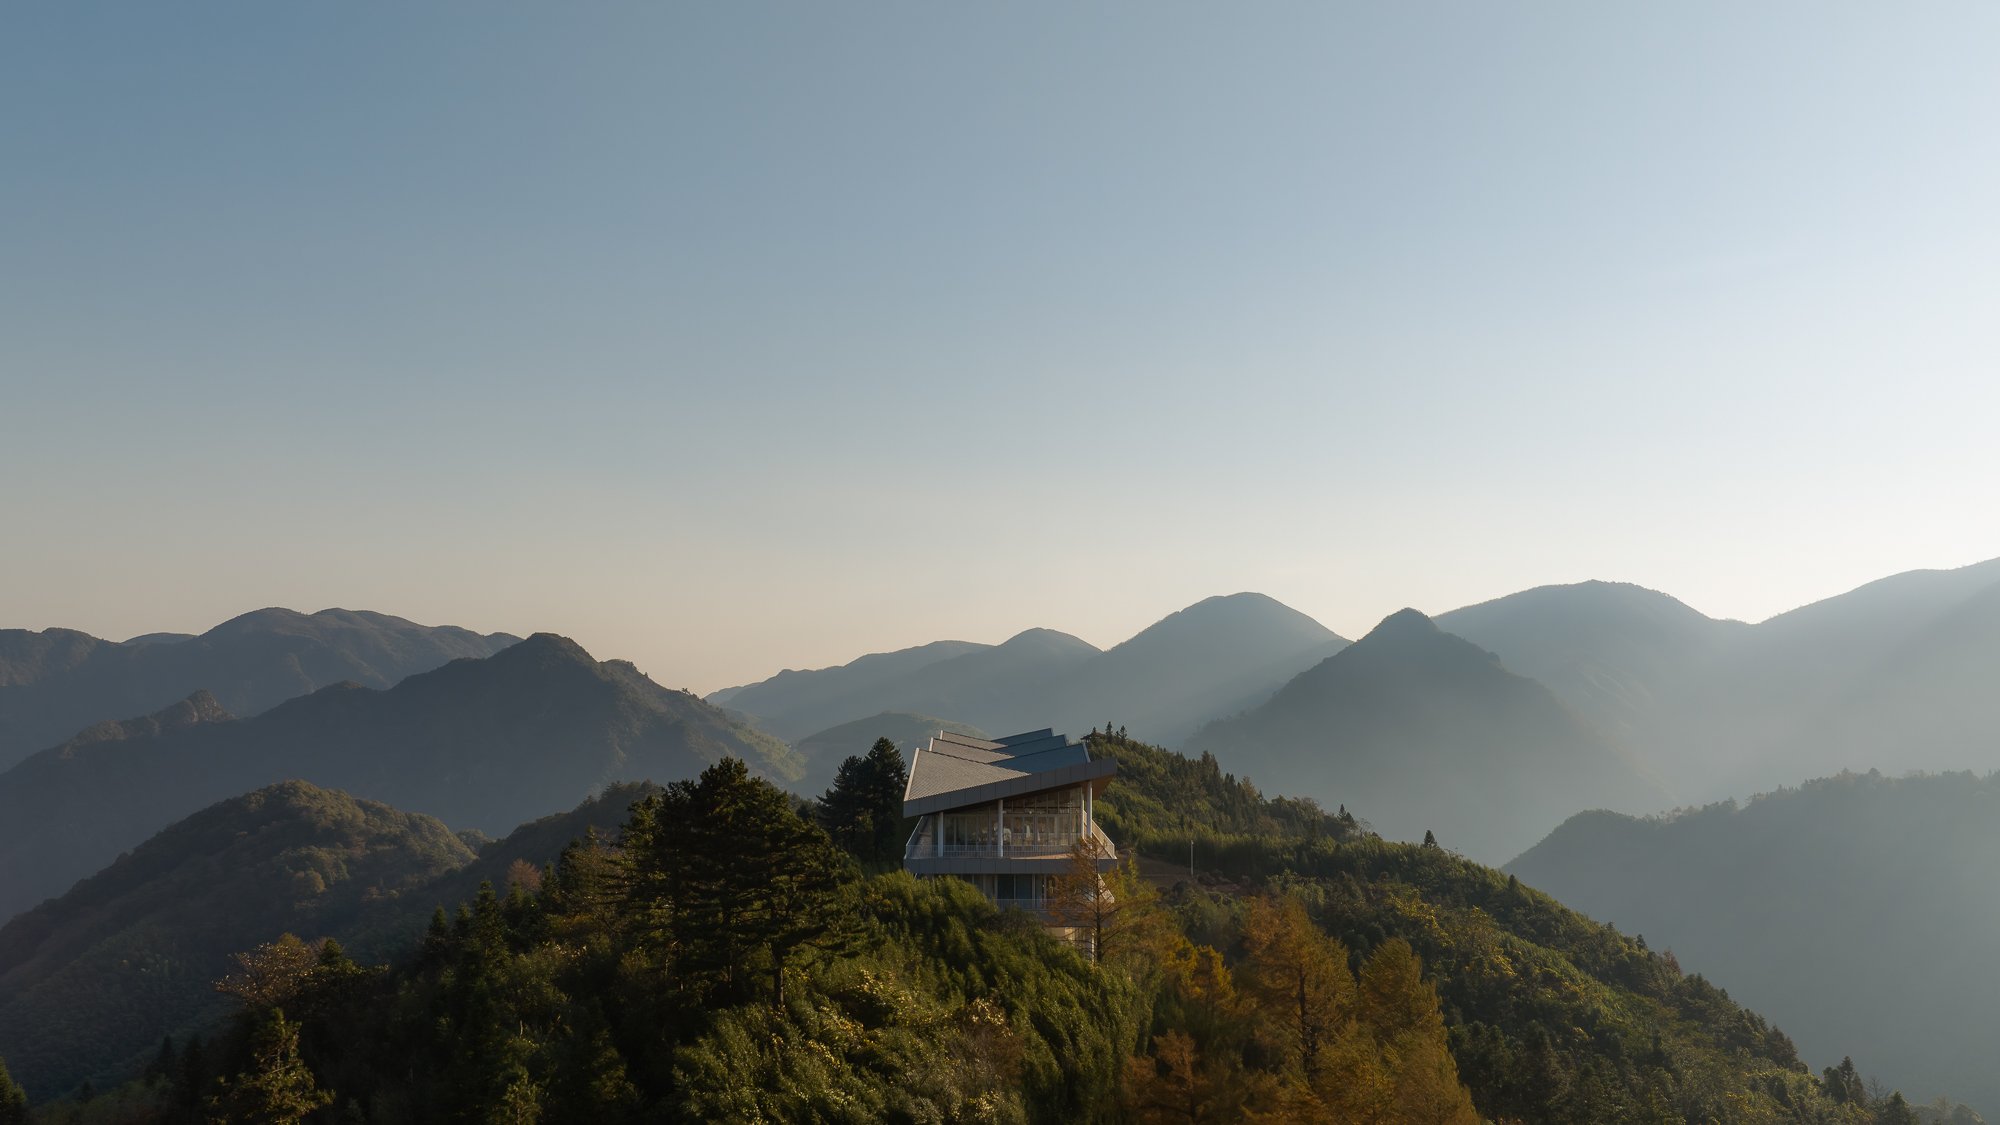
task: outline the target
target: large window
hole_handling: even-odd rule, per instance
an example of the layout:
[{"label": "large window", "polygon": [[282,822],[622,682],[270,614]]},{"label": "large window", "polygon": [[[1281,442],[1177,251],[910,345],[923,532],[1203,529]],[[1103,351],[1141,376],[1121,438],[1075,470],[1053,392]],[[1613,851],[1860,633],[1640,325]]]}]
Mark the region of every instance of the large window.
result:
[{"label": "large window", "polygon": [[1047,905],[1051,887],[1051,876],[1036,874],[1003,874],[999,875],[978,875],[968,877],[989,900],[1002,907],[1016,907],[1024,909],[1040,909]]},{"label": "large window", "polygon": [[1048,854],[1068,851],[1084,833],[1084,804],[1082,787],[1073,787],[1008,801],[1005,810],[1005,838],[1009,851],[1024,854]]},{"label": "large window", "polygon": [[1084,833],[1084,803],[1082,787],[1074,787],[1005,801],[1004,822],[996,802],[940,814],[943,855],[997,855],[997,845],[1004,843],[1008,855],[1047,855],[1067,852]]}]

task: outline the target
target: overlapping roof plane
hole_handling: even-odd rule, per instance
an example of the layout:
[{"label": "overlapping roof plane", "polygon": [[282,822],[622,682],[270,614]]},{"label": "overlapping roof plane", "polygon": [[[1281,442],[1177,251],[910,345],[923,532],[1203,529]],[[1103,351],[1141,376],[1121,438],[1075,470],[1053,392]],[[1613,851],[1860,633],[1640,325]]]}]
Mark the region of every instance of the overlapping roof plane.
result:
[{"label": "overlapping roof plane", "polygon": [[941,731],[914,755],[905,794],[905,815],[914,815],[1111,776],[1116,767],[1110,760],[1093,761],[1084,745],[1045,728],[990,741]]}]

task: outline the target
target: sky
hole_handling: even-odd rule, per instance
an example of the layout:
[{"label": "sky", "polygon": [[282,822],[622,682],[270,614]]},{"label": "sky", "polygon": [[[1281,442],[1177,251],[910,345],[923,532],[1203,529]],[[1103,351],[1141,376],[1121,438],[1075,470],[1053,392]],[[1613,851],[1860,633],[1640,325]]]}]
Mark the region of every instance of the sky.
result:
[{"label": "sky", "polygon": [[26,3],[0,13],[0,627],[196,632],[253,607],[364,608],[487,630],[559,632],[697,691],[945,637],[990,641],[1043,625],[1107,646],[1203,596],[1257,589],[1353,637],[1403,605],[1438,612],[1535,585],[1603,577],[1665,590],[1710,615],[1756,620],[1894,572],[2000,557],[2000,144],[2000,9],[1986,3],[1026,4]]}]

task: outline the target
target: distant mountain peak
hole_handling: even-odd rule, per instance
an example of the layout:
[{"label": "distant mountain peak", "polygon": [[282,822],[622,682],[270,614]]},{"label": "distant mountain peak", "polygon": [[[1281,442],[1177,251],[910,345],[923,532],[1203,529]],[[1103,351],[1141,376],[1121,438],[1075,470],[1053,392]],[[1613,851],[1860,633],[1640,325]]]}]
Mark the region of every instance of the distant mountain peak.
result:
[{"label": "distant mountain peak", "polygon": [[565,636],[549,632],[539,632],[498,652],[488,659],[494,668],[536,668],[543,669],[567,665],[597,669],[600,663],[577,642]]},{"label": "distant mountain peak", "polygon": [[1385,641],[1442,636],[1443,632],[1429,616],[1416,609],[1406,607],[1387,616],[1357,644],[1361,645],[1378,644]]},{"label": "distant mountain peak", "polygon": [[1003,649],[1028,647],[1039,648],[1084,649],[1096,651],[1094,646],[1073,635],[1045,627],[1031,627],[1014,635],[995,647]]}]

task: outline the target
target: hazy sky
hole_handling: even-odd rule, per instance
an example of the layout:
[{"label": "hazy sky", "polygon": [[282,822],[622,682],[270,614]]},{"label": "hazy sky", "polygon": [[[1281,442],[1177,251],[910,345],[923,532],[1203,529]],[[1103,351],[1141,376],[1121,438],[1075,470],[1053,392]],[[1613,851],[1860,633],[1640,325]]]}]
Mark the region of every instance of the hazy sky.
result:
[{"label": "hazy sky", "polygon": [[1207,594],[1260,589],[1353,636],[1403,604],[1435,612],[1540,583],[1604,577],[1665,589],[1709,614],[1756,619],[1894,571],[2000,556],[2000,66],[2000,9],[1990,4],[754,4],[46,3],[0,10],[0,626],[195,631],[259,605],[368,608],[487,629],[562,631],[671,685],[702,689],[946,636],[991,641],[1042,624],[1106,645]]}]

